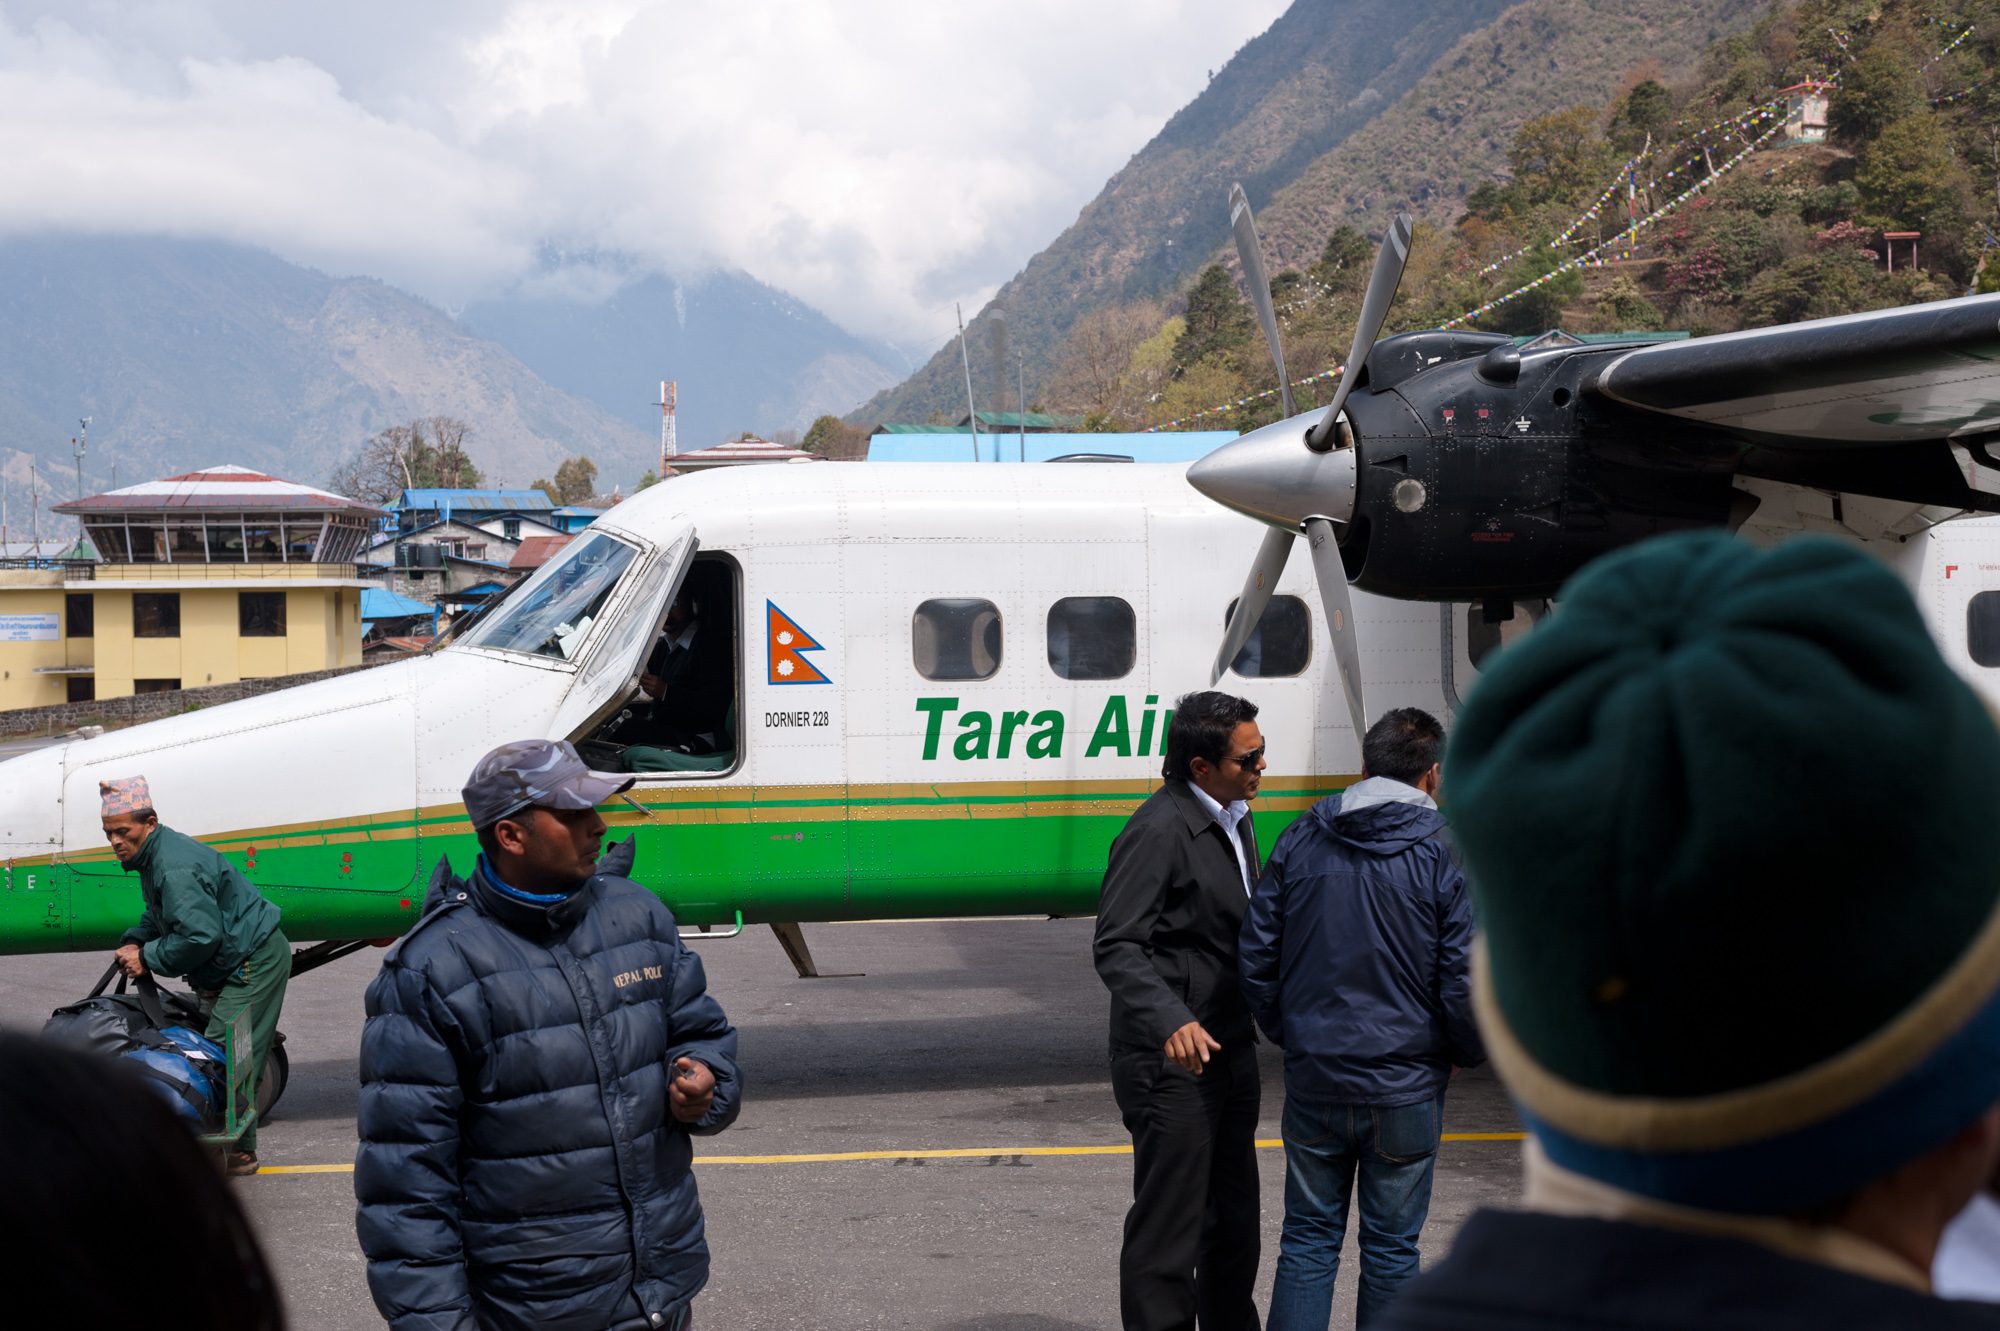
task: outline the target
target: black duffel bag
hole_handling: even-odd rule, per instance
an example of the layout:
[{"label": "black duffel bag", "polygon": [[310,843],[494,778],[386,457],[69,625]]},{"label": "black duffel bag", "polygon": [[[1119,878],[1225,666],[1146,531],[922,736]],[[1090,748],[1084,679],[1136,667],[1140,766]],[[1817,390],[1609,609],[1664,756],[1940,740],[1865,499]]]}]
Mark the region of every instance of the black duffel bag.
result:
[{"label": "black duffel bag", "polygon": [[[221,1047],[203,1037],[203,1006],[194,995],[161,989],[150,974],[140,976],[130,993],[126,993],[126,979],[115,961],[85,999],[55,1010],[44,1026],[44,1038],[86,1053],[121,1058],[158,1087],[176,1113],[196,1132],[212,1131],[220,1126],[224,1064]],[[115,974],[119,977],[115,992],[103,992]]]},{"label": "black duffel bag", "polygon": [[[201,1030],[205,1021],[200,1001],[193,995],[160,988],[151,975],[141,976],[132,992],[127,993],[127,979],[114,961],[84,1000],[55,1009],[43,1028],[44,1037],[70,1048],[106,1055],[121,1055],[140,1047],[142,1034],[177,1025]],[[115,975],[118,984],[112,993],[104,992]]]}]

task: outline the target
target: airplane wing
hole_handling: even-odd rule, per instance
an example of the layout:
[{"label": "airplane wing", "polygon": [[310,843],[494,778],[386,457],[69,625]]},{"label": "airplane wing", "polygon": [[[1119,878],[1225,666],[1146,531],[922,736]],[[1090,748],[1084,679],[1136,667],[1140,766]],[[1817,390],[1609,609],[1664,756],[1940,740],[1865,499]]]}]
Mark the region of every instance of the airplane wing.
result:
[{"label": "airplane wing", "polygon": [[1643,347],[1614,358],[1586,390],[1633,408],[1675,416],[1725,430],[1770,448],[1833,451],[1953,439],[2000,430],[2000,294],[1975,296]]}]

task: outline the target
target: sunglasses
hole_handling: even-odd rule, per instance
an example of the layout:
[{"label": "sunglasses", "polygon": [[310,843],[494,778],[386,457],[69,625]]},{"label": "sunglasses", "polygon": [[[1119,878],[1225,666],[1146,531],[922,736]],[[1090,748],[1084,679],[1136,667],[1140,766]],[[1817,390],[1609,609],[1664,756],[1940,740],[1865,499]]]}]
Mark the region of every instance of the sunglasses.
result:
[{"label": "sunglasses", "polygon": [[1253,771],[1264,758],[1266,751],[1266,746],[1261,746],[1244,754],[1226,757],[1224,761],[1236,764],[1240,768],[1245,771]]}]

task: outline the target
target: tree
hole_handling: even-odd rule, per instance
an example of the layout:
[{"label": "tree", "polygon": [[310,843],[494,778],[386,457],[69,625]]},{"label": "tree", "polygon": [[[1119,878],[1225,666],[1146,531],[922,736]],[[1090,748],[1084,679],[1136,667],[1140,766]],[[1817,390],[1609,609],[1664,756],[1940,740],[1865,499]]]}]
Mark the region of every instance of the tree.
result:
[{"label": "tree", "polygon": [[1202,360],[1218,355],[1232,359],[1251,341],[1255,328],[1252,314],[1226,269],[1213,262],[1201,272],[1188,296],[1184,330],[1174,347],[1173,358],[1177,369],[1182,371]]},{"label": "tree", "polygon": [[1233,420],[1235,402],[1246,394],[1249,386],[1227,356],[1216,352],[1186,367],[1164,388],[1157,410],[1159,421],[1185,420],[1184,429],[1216,429],[1241,424]]},{"label": "tree", "polygon": [[552,504],[561,506],[565,503],[557,486],[545,478],[537,478],[528,488],[540,490],[548,496]]},{"label": "tree", "polygon": [[1965,198],[1969,190],[1964,171],[1955,158],[1949,137],[1935,115],[1923,110],[1888,124],[1867,146],[1854,180],[1861,196],[1864,220],[1886,229],[1950,230],[1963,223]]},{"label": "tree", "polygon": [[1621,273],[1612,279],[1601,291],[1596,302],[1595,315],[1603,330],[1611,332],[1656,331],[1662,327],[1662,318],[1658,309],[1643,293],[1630,275]]},{"label": "tree", "polygon": [[588,457],[579,456],[566,459],[558,465],[555,475],[554,489],[560,504],[583,504],[593,497],[598,468]]},{"label": "tree", "polygon": [[1833,244],[1794,258],[1779,267],[1759,274],[1750,284],[1740,304],[1744,327],[1768,326],[1861,311],[1895,303],[1879,289],[1873,253],[1848,244]]},{"label": "tree", "polygon": [[1320,256],[1313,269],[1313,276],[1323,284],[1333,287],[1361,285],[1372,270],[1376,248],[1361,231],[1344,222],[1330,233]]},{"label": "tree", "polygon": [[1050,397],[1062,411],[1108,421],[1136,409],[1127,384],[1127,372],[1138,346],[1156,333],[1164,318],[1160,305],[1149,303],[1109,305],[1091,311],[1076,322],[1065,341],[1049,380]]},{"label": "tree", "polygon": [[477,489],[486,482],[464,446],[472,431],[469,426],[453,417],[431,416],[417,419],[407,426],[393,426],[378,432],[329,475],[328,486],[336,492],[377,504],[393,503],[404,490],[419,488]]},{"label": "tree", "polygon": [[1617,104],[1612,114],[1609,129],[1611,142],[1618,152],[1628,157],[1639,152],[1649,138],[1662,144],[1673,117],[1673,103],[1671,95],[1661,83],[1653,79],[1648,79],[1634,86]]},{"label": "tree", "polygon": [[799,445],[803,450],[825,458],[846,460],[866,458],[869,436],[865,427],[851,424],[832,414],[825,414],[815,419],[806,431]]},{"label": "tree", "polygon": [[[1539,333],[1562,325],[1564,309],[1582,297],[1586,285],[1579,269],[1570,268],[1484,316],[1480,325],[1492,330],[1517,334]],[[1551,271],[1561,260],[1552,250],[1542,247],[1531,251],[1508,270],[1502,280],[1508,290],[1525,285]]]},{"label": "tree", "polygon": [[1865,147],[1892,124],[1927,110],[1928,97],[1919,70],[1926,58],[1917,36],[1904,24],[1887,25],[1865,47],[1842,66],[1840,86],[1830,98],[1828,110],[1829,131],[1835,140],[1855,149]]},{"label": "tree", "polygon": [[1507,155],[1514,179],[1511,189],[1525,209],[1550,204],[1582,204],[1604,187],[1611,165],[1609,148],[1599,132],[1600,113],[1590,106],[1578,106],[1530,120],[1520,128]]},{"label": "tree", "polygon": [[639,480],[635,487],[635,494],[659,483],[660,478],[654,470],[648,469]]}]

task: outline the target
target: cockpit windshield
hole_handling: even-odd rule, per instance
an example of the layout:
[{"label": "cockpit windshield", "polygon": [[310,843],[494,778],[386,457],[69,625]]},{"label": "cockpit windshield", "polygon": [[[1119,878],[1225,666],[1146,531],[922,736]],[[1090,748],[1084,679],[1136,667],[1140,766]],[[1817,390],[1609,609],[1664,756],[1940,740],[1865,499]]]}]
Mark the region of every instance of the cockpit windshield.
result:
[{"label": "cockpit windshield", "polygon": [[493,612],[492,617],[468,630],[463,645],[542,655],[566,661],[576,657],[617,583],[639,554],[635,548],[603,533],[590,533],[572,542]]}]

